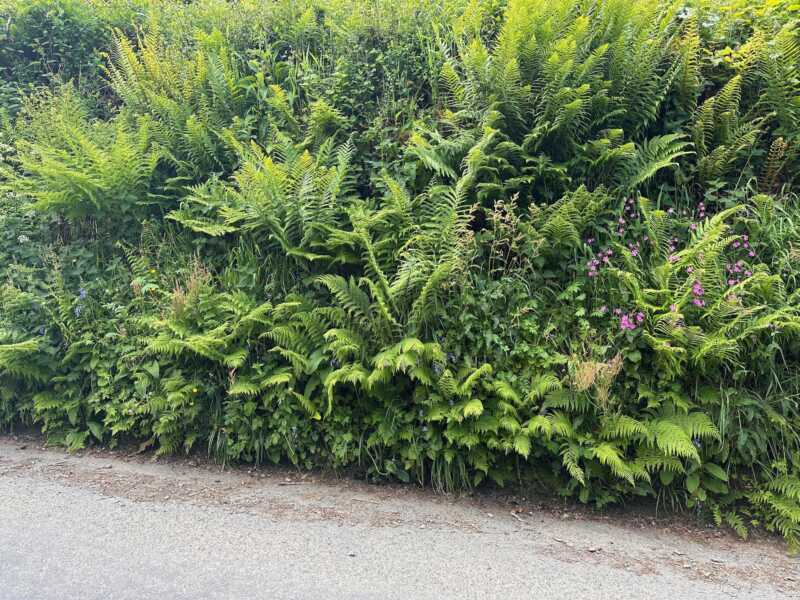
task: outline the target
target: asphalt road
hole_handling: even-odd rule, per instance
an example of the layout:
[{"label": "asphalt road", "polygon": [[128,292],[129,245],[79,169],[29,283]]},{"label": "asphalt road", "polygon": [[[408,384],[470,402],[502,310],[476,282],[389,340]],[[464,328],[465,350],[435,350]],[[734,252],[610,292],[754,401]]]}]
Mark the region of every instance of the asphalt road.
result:
[{"label": "asphalt road", "polygon": [[695,530],[561,514],[506,497],[445,498],[407,487],[378,487],[272,470],[220,470],[191,460],[154,463],[149,459],[100,453],[79,457],[42,449],[35,443],[0,437],[0,600],[287,599],[471,599],[678,600],[730,598],[776,600],[800,598],[800,563],[773,540],[743,543],[729,536]]}]

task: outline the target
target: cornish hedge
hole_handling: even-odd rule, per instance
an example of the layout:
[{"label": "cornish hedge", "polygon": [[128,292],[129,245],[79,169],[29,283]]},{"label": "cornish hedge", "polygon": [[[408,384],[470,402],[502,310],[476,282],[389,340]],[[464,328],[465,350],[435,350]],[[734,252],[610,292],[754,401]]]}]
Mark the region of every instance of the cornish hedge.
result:
[{"label": "cornish hedge", "polygon": [[290,462],[300,467],[348,469],[374,480],[412,481],[450,492],[491,482],[532,485],[600,507],[639,496],[672,509],[690,509],[746,535],[753,526],[779,531],[794,549],[800,547],[800,213],[796,196],[800,133],[800,42],[796,2],[731,0],[112,0],[0,0],[0,426],[39,426],[50,441],[72,448],[133,440],[162,454],[202,448],[221,461]]}]

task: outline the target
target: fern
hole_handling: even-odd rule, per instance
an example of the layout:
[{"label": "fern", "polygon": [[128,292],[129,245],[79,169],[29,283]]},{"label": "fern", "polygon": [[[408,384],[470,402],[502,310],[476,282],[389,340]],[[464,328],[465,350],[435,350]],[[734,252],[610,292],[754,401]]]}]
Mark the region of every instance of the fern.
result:
[{"label": "fern", "polygon": [[20,171],[7,169],[0,171],[5,177],[4,188],[34,198],[36,208],[65,214],[75,220],[90,214],[123,217],[142,212],[156,170],[162,158],[162,152],[153,140],[151,123],[143,118],[133,127],[121,119],[108,124],[92,123],[83,120],[76,122],[61,121],[53,123],[57,144],[20,140],[17,145],[17,155]]},{"label": "fern", "polygon": [[655,137],[645,141],[637,150],[636,154],[629,166],[624,180],[620,182],[620,187],[628,192],[634,190],[654,177],[662,169],[678,166],[677,158],[691,154],[687,148],[689,144],[682,134],[667,134],[667,135]]}]

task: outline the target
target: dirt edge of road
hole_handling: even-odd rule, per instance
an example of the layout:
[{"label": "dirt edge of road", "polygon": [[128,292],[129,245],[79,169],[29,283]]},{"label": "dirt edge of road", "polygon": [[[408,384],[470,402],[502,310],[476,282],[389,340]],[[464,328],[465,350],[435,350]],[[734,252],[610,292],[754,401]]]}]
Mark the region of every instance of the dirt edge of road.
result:
[{"label": "dirt edge of road", "polygon": [[287,468],[238,466],[221,469],[219,465],[194,457],[160,458],[127,450],[93,449],[74,454],[46,447],[38,436],[0,436],[0,478],[26,477],[89,490],[111,501],[190,504],[285,521],[333,521],[343,525],[369,527],[398,527],[460,531],[478,535],[519,535],[531,540],[536,551],[566,562],[596,563],[645,575],[671,569],[688,578],[724,584],[765,585],[784,593],[800,593],[800,560],[787,555],[781,540],[764,536],[745,542],[727,532],[697,526],[684,517],[660,517],[616,511],[602,515],[508,492],[487,492],[458,497],[439,495],[412,485],[374,485],[321,473],[301,473]]}]

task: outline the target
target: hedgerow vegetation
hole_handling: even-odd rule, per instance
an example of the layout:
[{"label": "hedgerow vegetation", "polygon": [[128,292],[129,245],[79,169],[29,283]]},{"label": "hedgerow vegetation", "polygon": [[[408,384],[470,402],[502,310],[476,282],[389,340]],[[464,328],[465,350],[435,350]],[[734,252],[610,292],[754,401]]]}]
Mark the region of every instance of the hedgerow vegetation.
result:
[{"label": "hedgerow vegetation", "polygon": [[599,507],[639,496],[672,508],[688,507],[744,534],[754,525],[781,532],[795,549],[800,543],[800,208],[796,199],[800,133],[800,43],[796,4],[775,0],[238,0],[0,0],[0,424],[38,424],[50,441],[73,448],[132,439],[163,454],[203,447],[221,461],[288,461],[300,467],[351,468],[375,480],[391,478],[457,491],[485,481],[531,483]]}]

